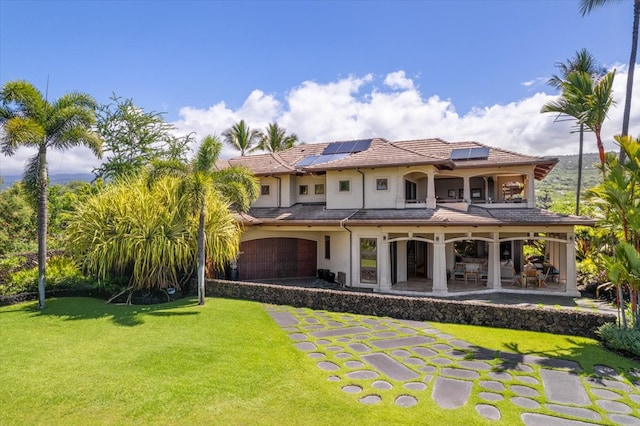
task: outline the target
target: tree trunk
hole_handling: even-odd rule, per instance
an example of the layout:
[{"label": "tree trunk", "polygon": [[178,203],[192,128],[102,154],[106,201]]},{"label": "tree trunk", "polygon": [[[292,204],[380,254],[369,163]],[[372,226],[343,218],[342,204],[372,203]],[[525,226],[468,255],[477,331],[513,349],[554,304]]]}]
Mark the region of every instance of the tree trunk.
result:
[{"label": "tree trunk", "polygon": [[198,293],[199,305],[205,305],[205,206],[203,202],[200,208],[198,235],[198,242],[197,240],[198,248],[197,270],[198,280]]},{"label": "tree trunk", "polygon": [[580,214],[580,202],[581,190],[582,174],[583,152],[584,125],[583,123],[580,124],[579,139],[579,146],[578,169],[578,176],[576,196],[576,207],[575,214],[578,215]]},{"label": "tree trunk", "polygon": [[47,147],[45,138],[39,149],[38,159],[39,163],[39,178],[38,176],[39,193],[37,219],[38,235],[38,282],[39,302],[38,309],[45,309],[45,284],[47,253],[47,240],[48,190],[47,168],[46,161],[46,153]]},{"label": "tree trunk", "polygon": [[[623,115],[622,135],[627,137],[629,127],[631,102],[632,96],[634,72],[636,60],[638,40],[638,30],[640,18],[640,0],[634,0],[634,14],[632,34],[632,42],[627,81],[625,104]],[[625,159],[626,155],[623,149],[620,147],[619,158],[619,162],[623,163]]]}]

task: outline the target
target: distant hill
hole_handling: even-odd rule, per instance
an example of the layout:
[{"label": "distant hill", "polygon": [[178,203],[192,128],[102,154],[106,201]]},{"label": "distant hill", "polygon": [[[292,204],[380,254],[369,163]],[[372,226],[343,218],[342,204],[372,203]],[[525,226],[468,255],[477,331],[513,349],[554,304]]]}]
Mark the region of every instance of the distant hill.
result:
[{"label": "distant hill", "polygon": [[[578,155],[567,155],[563,156],[556,156],[559,160],[559,162],[542,182],[536,181],[536,193],[539,194],[543,191],[547,190],[550,194],[559,193],[575,193],[577,185],[578,171]],[[590,153],[588,154],[583,154],[583,160],[582,191],[590,188],[596,185],[601,179],[600,171],[594,166],[600,162],[598,153]]]},{"label": "distant hill", "polygon": [[[90,173],[76,173],[74,174],[55,174],[49,176],[51,186],[52,185],[59,184],[63,185],[72,181],[80,181],[91,182],[96,176]],[[22,175],[10,175],[6,176],[0,176],[4,182],[0,186],[0,190],[3,190],[11,186],[16,182],[22,180]]]}]

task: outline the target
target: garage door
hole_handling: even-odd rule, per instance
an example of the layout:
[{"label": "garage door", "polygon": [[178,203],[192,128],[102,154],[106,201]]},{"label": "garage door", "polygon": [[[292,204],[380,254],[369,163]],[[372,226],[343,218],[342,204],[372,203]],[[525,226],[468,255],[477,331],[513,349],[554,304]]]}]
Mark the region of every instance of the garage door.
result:
[{"label": "garage door", "polygon": [[268,238],[248,241],[241,243],[241,254],[238,260],[238,269],[241,280],[249,280],[283,278],[311,277],[316,275],[317,263],[317,245],[315,241],[292,238]]}]

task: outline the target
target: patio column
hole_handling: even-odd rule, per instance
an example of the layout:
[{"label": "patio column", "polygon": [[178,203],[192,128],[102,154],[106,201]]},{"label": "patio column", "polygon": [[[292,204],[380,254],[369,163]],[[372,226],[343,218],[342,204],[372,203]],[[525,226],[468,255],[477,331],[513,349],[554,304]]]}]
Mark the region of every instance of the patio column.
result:
[{"label": "patio column", "polygon": [[388,239],[387,235],[384,235],[380,244],[378,252],[379,263],[380,291],[383,292],[388,292],[391,290],[390,267],[390,246],[386,239]]},{"label": "patio column", "polygon": [[406,200],[405,199],[405,181],[404,176],[400,176],[400,177],[397,181],[397,187],[396,192],[397,190],[396,201],[396,209],[404,209]]},{"label": "patio column", "polygon": [[427,174],[427,192],[426,207],[430,209],[436,209],[435,184],[435,175],[432,171]]},{"label": "patio column", "polygon": [[463,200],[468,203],[472,202],[471,201],[470,179],[468,176],[464,176],[463,179]]},{"label": "patio column", "polygon": [[487,286],[488,288],[499,289],[501,288],[500,261],[500,253],[499,232],[490,234],[493,241],[488,244],[489,251],[488,256]]},{"label": "patio column", "polygon": [[433,265],[433,294],[447,294],[448,290],[447,285],[446,266],[445,237],[444,233],[435,233],[433,246],[434,250]]},{"label": "patio column", "polygon": [[580,292],[577,289],[576,264],[575,245],[575,234],[571,232],[567,233],[566,252],[566,294],[572,296],[576,297],[580,296]]},{"label": "patio column", "polygon": [[529,173],[526,178],[526,183],[527,187],[526,191],[527,203],[527,208],[535,208],[536,206],[535,201],[536,203],[535,190],[535,178],[533,173]]}]

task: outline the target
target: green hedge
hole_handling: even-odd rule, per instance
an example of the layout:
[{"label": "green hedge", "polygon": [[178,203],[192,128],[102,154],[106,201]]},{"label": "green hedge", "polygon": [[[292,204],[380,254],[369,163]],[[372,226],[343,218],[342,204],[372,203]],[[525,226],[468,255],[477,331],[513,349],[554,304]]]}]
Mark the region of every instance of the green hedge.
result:
[{"label": "green hedge", "polygon": [[634,355],[640,357],[640,330],[620,327],[612,323],[607,323],[600,327],[597,332],[605,345],[611,349],[618,351],[624,351]]},{"label": "green hedge", "polygon": [[[63,256],[53,256],[47,261],[46,280],[46,286],[47,290],[65,289],[73,289],[89,287],[93,285],[93,281],[84,276],[71,257]],[[0,286],[0,295],[13,295],[38,291],[38,266],[25,269],[16,269],[16,257],[10,257],[2,260],[0,267],[11,270],[5,278],[4,284]]]}]

